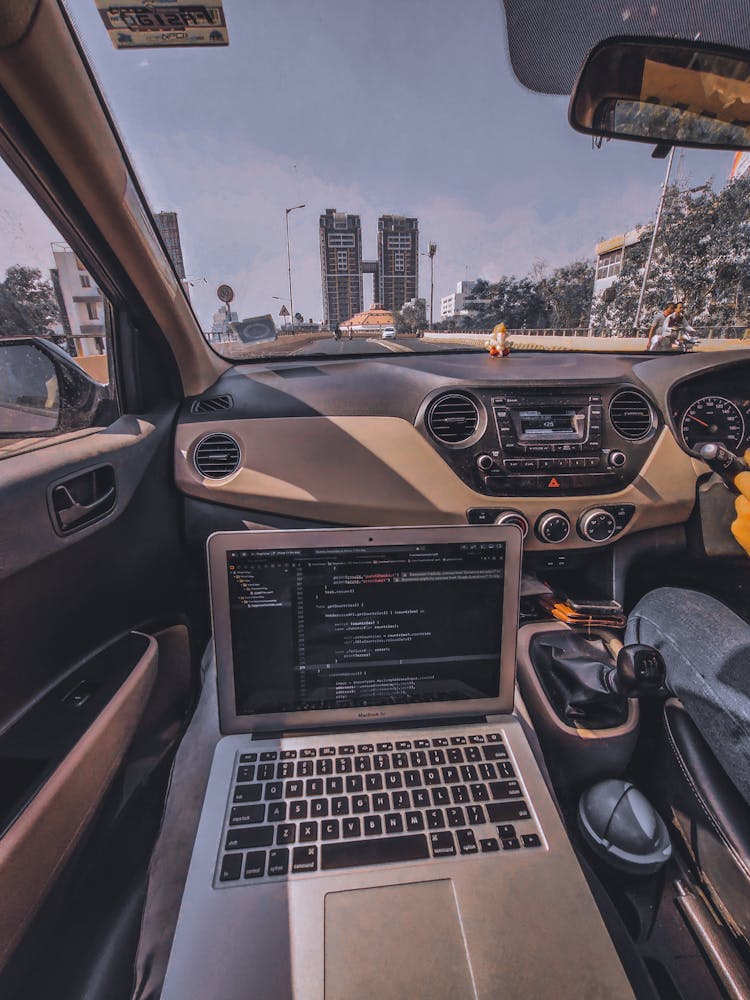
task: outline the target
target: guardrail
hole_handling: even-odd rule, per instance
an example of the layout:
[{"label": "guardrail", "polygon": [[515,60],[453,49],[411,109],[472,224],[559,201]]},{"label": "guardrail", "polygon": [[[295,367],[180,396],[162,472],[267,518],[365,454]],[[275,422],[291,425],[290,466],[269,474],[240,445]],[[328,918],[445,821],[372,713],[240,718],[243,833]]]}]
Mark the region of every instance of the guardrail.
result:
[{"label": "guardrail", "polygon": [[[587,327],[578,328],[513,328],[507,330],[508,336],[521,337],[580,337],[610,339],[646,339],[647,331],[626,335],[616,335],[602,329],[594,329]],[[750,342],[750,326],[715,326],[713,327],[695,327],[695,335],[701,339],[746,339]],[[492,334],[492,329],[474,330],[457,330],[447,331],[425,331],[424,336],[434,337],[447,335],[466,337],[489,338]]]}]

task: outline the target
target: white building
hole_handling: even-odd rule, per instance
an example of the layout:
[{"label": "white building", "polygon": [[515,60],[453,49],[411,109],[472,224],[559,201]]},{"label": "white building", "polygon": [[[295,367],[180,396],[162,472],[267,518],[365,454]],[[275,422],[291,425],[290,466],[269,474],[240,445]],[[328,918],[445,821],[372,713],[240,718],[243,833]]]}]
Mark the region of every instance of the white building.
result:
[{"label": "white building", "polygon": [[56,267],[50,271],[53,286],[56,291],[61,312],[61,334],[73,339],[76,355],[86,356],[106,353],[106,334],[103,296],[85,266],[65,243],[53,243],[51,247]]},{"label": "white building", "polygon": [[211,333],[206,335],[209,342],[215,342],[230,339],[234,339],[230,329],[229,324],[238,320],[238,314],[230,310],[228,305],[221,305],[213,316]]},{"label": "white building", "polygon": [[470,316],[479,311],[480,307],[488,303],[488,299],[479,299],[473,296],[473,291],[478,279],[459,281],[456,286],[456,291],[447,296],[441,298],[440,309],[440,321],[447,320],[460,316]]},{"label": "white building", "polygon": [[642,229],[636,229],[627,233],[616,236],[600,243],[596,247],[596,267],[593,294],[594,301],[600,297],[616,280],[620,274],[624,263],[628,255],[628,249],[641,241]]}]

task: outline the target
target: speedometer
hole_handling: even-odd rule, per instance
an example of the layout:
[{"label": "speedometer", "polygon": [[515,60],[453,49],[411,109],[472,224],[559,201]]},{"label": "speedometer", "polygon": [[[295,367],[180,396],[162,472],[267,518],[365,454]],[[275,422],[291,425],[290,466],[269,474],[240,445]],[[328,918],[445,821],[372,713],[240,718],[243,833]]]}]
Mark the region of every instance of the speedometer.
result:
[{"label": "speedometer", "polygon": [[703,443],[718,442],[734,452],[739,450],[745,435],[745,426],[742,414],[738,407],[729,399],[719,396],[706,396],[697,400],[690,405],[682,417],[681,432],[684,443],[689,450],[697,452]]}]

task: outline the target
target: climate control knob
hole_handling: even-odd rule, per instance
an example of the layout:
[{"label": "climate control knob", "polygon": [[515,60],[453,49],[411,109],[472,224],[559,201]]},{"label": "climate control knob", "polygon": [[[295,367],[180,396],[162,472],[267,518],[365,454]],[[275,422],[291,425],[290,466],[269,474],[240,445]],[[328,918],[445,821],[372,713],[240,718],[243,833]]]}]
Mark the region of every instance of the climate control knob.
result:
[{"label": "climate control knob", "polygon": [[497,525],[517,525],[521,530],[524,539],[529,532],[529,524],[526,518],[520,513],[516,511],[504,511],[496,517],[494,523]]},{"label": "climate control knob", "polygon": [[535,529],[538,538],[545,543],[559,543],[565,541],[570,533],[571,527],[569,518],[563,513],[559,511],[548,511],[540,517],[536,524]]},{"label": "climate control knob", "polygon": [[617,524],[611,512],[601,508],[593,508],[582,515],[579,521],[578,528],[579,533],[583,538],[593,542],[602,542],[611,539],[617,530]]},{"label": "climate control knob", "polygon": [[475,461],[480,470],[486,472],[492,469],[494,464],[492,457],[487,454],[480,454]]},{"label": "climate control knob", "polygon": [[614,450],[609,453],[608,462],[611,467],[620,469],[626,464],[627,458],[624,452],[618,450]]}]

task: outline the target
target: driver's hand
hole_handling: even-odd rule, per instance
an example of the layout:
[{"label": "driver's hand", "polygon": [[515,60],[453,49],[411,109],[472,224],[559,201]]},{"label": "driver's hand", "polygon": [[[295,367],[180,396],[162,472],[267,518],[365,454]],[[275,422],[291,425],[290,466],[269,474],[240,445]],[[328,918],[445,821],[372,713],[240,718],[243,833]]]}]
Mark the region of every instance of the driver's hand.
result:
[{"label": "driver's hand", "polygon": [[[732,533],[737,541],[750,556],[750,472],[741,472],[735,477],[734,484],[741,494],[735,499],[736,519],[732,522],[731,529]],[[750,464],[750,449],[745,452],[744,459],[746,463]]]}]

